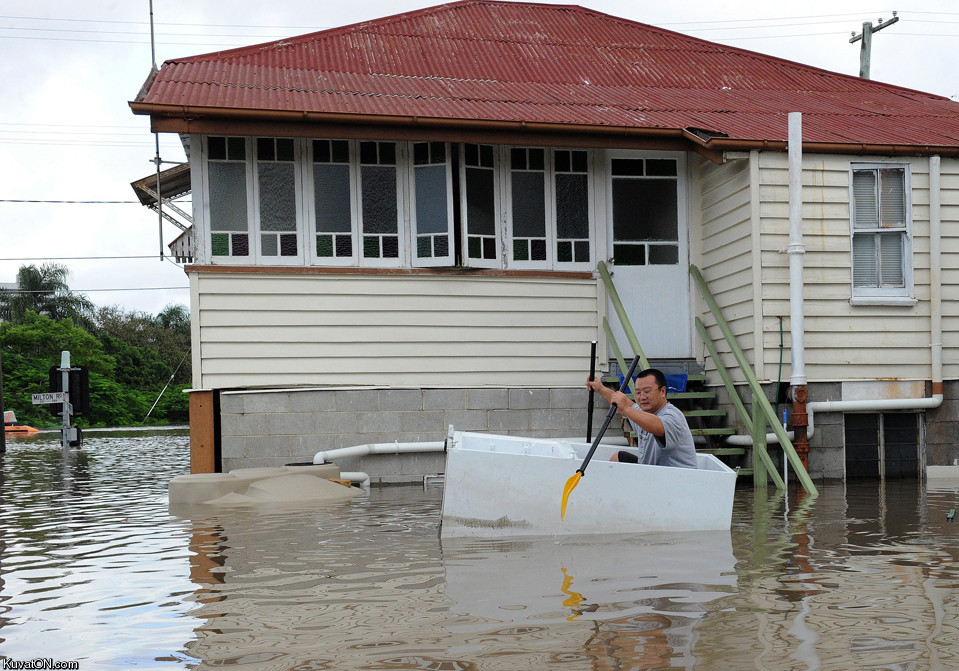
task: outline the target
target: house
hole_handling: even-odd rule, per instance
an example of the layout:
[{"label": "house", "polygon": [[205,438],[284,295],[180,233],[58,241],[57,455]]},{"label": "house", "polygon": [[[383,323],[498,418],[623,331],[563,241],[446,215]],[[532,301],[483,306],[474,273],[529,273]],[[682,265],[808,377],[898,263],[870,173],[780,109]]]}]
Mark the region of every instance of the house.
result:
[{"label": "house", "polygon": [[[607,261],[619,297],[647,357],[663,366],[704,367],[708,385],[719,386],[716,361],[705,355],[697,317],[737,386],[746,382],[689,272],[698,267],[757,379],[771,398],[790,380],[810,401],[809,471],[814,478],[919,471],[921,466],[951,466],[959,456],[956,418],[959,366],[959,105],[947,99],[717,44],[576,6],[464,0],[265,44],[169,61],[152,74],[130,108],[150,117],[153,131],[178,133],[188,142],[193,200],[193,262],[185,267],[191,286],[194,388],[191,395],[193,448],[218,457],[195,470],[308,461],[319,450],[364,443],[442,440],[448,427],[547,436],[582,434],[590,341],[599,340],[601,370],[617,348],[632,353],[596,266]],[[800,243],[790,237],[788,114],[801,112],[801,209]],[[418,469],[442,470],[441,456]],[[791,256],[802,262],[792,281]]]}]

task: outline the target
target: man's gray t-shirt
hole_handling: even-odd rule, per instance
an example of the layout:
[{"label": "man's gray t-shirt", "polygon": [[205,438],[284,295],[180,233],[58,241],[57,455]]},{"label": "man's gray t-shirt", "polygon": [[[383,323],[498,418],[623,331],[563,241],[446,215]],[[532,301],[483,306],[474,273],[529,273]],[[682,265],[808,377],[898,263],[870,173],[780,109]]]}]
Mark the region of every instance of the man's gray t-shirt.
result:
[{"label": "man's gray t-shirt", "polygon": [[[662,421],[666,434],[661,438],[642,429],[630,421],[637,434],[638,460],[639,464],[656,465],[689,468],[698,468],[694,443],[686,418],[677,407],[668,402],[655,414]],[[640,407],[635,403],[633,407]]]}]

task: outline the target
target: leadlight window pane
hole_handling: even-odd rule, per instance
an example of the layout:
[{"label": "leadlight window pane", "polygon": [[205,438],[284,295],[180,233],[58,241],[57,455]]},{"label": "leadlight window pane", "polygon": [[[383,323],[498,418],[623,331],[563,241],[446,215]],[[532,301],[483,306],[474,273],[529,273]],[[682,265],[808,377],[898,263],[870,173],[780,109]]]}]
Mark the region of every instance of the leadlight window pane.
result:
[{"label": "leadlight window pane", "polygon": [[260,236],[261,238],[261,253],[265,256],[277,256],[278,253],[277,236],[268,234],[264,234]]},{"label": "leadlight window pane", "polygon": [[440,165],[415,167],[416,219],[416,226],[417,234],[427,234],[442,233],[448,230],[447,184],[445,163]]},{"label": "leadlight window pane", "polygon": [[262,231],[296,231],[296,209],[294,167],[292,163],[258,163],[260,227]]},{"label": "leadlight window pane", "polygon": [[352,228],[350,190],[350,170],[348,165],[338,164],[314,164],[314,180],[315,224],[316,232],[350,232]]},{"label": "leadlight window pane", "polygon": [[209,160],[226,160],[226,138],[218,136],[210,136],[207,141],[208,157]]},{"label": "leadlight window pane", "polygon": [[589,238],[588,176],[584,174],[556,174],[556,201],[557,231],[559,239],[582,238]]},{"label": "leadlight window pane", "polygon": [[546,231],[545,208],[545,176],[543,172],[515,172],[511,173],[513,235],[517,237],[532,237],[545,236]]},{"label": "leadlight window pane", "polygon": [[243,256],[241,257],[249,256],[249,237],[245,234],[231,234],[232,256]]},{"label": "leadlight window pane", "polygon": [[247,206],[246,167],[244,163],[231,163],[209,162],[210,215],[212,231],[246,231],[248,227]]},{"label": "leadlight window pane", "polygon": [[361,168],[362,190],[362,203],[363,233],[370,234],[397,233],[397,180],[395,167],[383,167],[365,166]]},{"label": "leadlight window pane", "polygon": [[229,160],[244,161],[246,160],[246,140],[242,137],[229,137],[227,140],[227,157]]}]

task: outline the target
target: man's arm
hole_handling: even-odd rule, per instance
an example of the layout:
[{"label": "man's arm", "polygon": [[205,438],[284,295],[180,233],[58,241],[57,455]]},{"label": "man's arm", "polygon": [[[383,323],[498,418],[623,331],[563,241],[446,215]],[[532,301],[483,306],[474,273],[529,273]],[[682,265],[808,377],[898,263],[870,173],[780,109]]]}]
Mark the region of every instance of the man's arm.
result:
[{"label": "man's arm", "polygon": [[645,431],[659,437],[665,436],[665,428],[661,420],[657,415],[643,411],[641,408],[635,406],[631,400],[624,394],[617,391],[611,394],[611,403],[615,404],[619,413],[636,424]]}]

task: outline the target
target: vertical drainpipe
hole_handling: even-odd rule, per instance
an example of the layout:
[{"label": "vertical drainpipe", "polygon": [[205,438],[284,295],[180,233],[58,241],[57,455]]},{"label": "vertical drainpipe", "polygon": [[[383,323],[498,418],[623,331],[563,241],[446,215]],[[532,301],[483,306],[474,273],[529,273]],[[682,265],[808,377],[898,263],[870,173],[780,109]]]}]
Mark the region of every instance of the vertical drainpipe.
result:
[{"label": "vertical drainpipe", "polygon": [[791,387],[793,407],[794,448],[808,472],[809,441],[806,432],[808,421],[806,406],[808,395],[804,356],[803,264],[805,249],[803,242],[802,195],[802,115],[798,112],[788,113],[788,171],[790,240],[787,250],[789,257],[790,285]]},{"label": "vertical drainpipe", "polygon": [[930,329],[931,341],[932,395],[941,397],[943,393],[942,328],[941,278],[941,158],[937,155],[929,157],[930,189],[930,282],[930,306],[931,318]]}]

